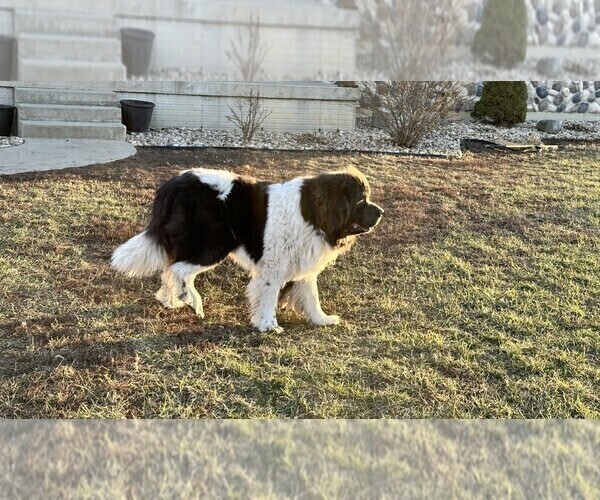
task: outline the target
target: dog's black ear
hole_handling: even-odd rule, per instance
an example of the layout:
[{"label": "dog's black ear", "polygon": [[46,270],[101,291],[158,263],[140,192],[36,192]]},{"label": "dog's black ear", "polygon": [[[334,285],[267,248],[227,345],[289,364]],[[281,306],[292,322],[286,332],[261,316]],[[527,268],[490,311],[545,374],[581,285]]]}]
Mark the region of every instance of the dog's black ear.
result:
[{"label": "dog's black ear", "polygon": [[352,184],[356,184],[350,176],[343,174],[325,174],[314,178],[305,180],[302,190],[301,199],[301,207],[303,218],[324,234],[326,239],[331,245],[335,245],[337,241],[344,237],[344,230],[348,224],[351,212],[351,203],[356,194],[356,187]]}]

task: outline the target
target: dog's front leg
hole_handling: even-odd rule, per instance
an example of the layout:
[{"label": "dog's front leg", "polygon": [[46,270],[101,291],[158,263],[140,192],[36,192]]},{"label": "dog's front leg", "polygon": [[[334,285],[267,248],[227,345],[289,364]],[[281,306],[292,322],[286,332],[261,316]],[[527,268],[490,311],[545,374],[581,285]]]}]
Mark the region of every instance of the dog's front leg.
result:
[{"label": "dog's front leg", "polygon": [[277,324],[276,313],[278,298],[281,287],[279,281],[262,274],[251,279],[247,291],[250,304],[251,319],[252,325],[262,332],[269,331],[274,331],[279,333],[284,330]]},{"label": "dog's front leg", "polygon": [[292,303],[299,305],[305,314],[312,323],[318,326],[326,326],[335,325],[340,322],[340,318],[335,315],[328,315],[322,310],[319,297],[317,282],[317,275],[315,274],[294,283],[291,292]]}]

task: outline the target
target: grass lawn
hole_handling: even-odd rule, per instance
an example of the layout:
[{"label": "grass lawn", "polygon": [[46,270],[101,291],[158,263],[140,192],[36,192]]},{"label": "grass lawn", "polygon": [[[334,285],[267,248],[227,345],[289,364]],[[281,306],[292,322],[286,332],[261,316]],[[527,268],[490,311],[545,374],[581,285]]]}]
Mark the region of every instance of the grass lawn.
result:
[{"label": "grass lawn", "polygon": [[[141,149],[136,157],[104,166],[0,178],[0,415],[4,417],[165,417],[336,417],[359,418],[401,417],[454,418],[487,417],[529,418],[600,417],[600,146],[587,144],[544,155],[469,154],[454,160],[369,155],[200,150]],[[202,165],[277,180],[349,165],[357,165],[371,181],[374,200],[386,209],[383,222],[319,279],[324,311],[342,316],[341,326],[322,329],[309,326],[291,313],[279,313],[284,334],[260,334],[249,328],[244,291],[247,277],[230,262],[198,278],[197,287],[205,301],[206,321],[197,320],[190,309],[165,311],[153,297],[160,278],[136,280],[117,275],[107,265],[112,249],[143,228],[155,187],[181,169]]]}]

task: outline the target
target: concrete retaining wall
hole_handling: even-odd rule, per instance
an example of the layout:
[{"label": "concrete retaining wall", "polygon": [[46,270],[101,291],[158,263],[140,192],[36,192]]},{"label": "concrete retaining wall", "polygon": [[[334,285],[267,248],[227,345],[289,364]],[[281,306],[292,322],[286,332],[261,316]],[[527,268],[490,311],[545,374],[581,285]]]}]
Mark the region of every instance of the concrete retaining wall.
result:
[{"label": "concrete retaining wall", "polygon": [[349,75],[355,71],[356,51],[359,17],[356,11],[324,5],[315,0],[297,0],[293,2],[270,0],[239,1],[235,0],[80,0],[75,3],[71,0],[0,0],[0,33],[12,34],[13,26],[6,9],[37,9],[71,13],[76,12],[114,15],[119,26],[148,28],[156,33],[151,69],[181,68],[203,72],[205,76],[228,75],[239,79],[235,65],[227,54],[244,32],[244,27],[252,19],[261,21],[260,42],[267,50],[262,69],[265,76],[280,79],[314,79],[327,77],[339,79],[339,75]]},{"label": "concrete retaining wall", "polygon": [[252,89],[260,91],[263,98],[264,109],[272,112],[263,124],[265,130],[291,131],[341,130],[353,130],[355,125],[357,92],[325,84],[311,84],[307,83],[293,84],[200,83],[182,84],[176,82],[140,82],[135,85],[116,82],[114,89],[120,97],[147,100],[155,102],[156,106],[151,126],[155,128],[170,127],[182,127],[220,129],[231,129],[235,127],[226,118],[237,97],[245,95]]},{"label": "concrete retaining wall", "polygon": [[20,87],[113,90],[122,99],[130,98],[150,101],[156,103],[151,128],[176,127],[219,129],[231,129],[235,127],[226,118],[236,97],[246,95],[250,90],[259,91],[264,99],[263,107],[273,112],[263,124],[265,130],[289,131],[354,130],[358,98],[358,89],[336,87],[325,83],[243,83],[219,82],[123,82],[85,82],[64,84],[54,83],[0,82],[0,103],[13,104],[12,88],[16,85]]},{"label": "concrete retaining wall", "polygon": [[0,81],[0,104],[10,105],[14,105],[14,89],[11,87],[3,87]]}]

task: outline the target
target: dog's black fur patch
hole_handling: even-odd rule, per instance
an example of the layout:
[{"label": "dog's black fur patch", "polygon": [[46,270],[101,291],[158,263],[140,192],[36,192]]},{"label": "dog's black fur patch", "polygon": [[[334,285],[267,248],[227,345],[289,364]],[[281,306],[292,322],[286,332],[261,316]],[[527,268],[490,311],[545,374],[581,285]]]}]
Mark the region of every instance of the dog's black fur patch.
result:
[{"label": "dog's black fur patch", "polygon": [[239,178],[234,181],[232,189],[225,201],[218,198],[219,192],[203,182],[193,172],[188,172],[167,181],[157,190],[152,210],[152,216],[146,233],[165,249],[171,262],[186,262],[197,265],[210,266],[222,261],[228,254],[243,246],[250,257],[257,263],[261,258],[264,246],[264,233],[268,201],[267,184],[248,179]]},{"label": "dog's black fur patch", "polygon": [[262,258],[264,246],[264,233],[267,215],[268,193],[268,183],[243,178],[234,181],[232,190],[226,201],[230,220],[237,242],[241,244],[255,263],[259,262]]}]

